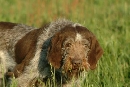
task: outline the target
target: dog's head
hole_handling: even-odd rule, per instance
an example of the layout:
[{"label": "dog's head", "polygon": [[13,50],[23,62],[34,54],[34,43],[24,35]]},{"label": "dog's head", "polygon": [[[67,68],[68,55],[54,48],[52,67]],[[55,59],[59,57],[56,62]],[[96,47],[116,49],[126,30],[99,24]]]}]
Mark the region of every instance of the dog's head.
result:
[{"label": "dog's head", "polygon": [[87,28],[80,26],[72,26],[70,25],[65,27],[53,36],[51,40],[51,45],[48,51],[48,60],[53,67],[57,69],[61,68],[66,72],[70,72],[75,73],[83,71],[83,70],[94,69],[96,68],[96,65],[98,60],[101,56],[103,53],[103,51],[98,42],[96,38]]}]

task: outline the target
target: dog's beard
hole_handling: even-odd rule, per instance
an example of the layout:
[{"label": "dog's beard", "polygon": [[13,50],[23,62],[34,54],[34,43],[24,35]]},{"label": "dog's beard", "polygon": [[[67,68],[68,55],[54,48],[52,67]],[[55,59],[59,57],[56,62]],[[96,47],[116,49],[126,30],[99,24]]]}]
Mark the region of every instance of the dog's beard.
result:
[{"label": "dog's beard", "polygon": [[83,66],[77,67],[72,65],[69,59],[66,58],[66,59],[63,64],[61,68],[62,70],[62,74],[66,76],[66,77],[71,79],[72,78],[78,78],[83,71],[85,70]]},{"label": "dog's beard", "polygon": [[72,60],[70,55],[69,52],[70,54],[69,49],[62,48],[62,53],[63,57],[62,55],[61,65],[61,69],[62,75],[66,77],[67,78],[72,79],[73,78],[77,78],[81,75],[83,71],[86,71],[89,66],[86,64],[87,62],[88,61],[84,62],[83,60],[80,66],[75,66],[72,64]]}]

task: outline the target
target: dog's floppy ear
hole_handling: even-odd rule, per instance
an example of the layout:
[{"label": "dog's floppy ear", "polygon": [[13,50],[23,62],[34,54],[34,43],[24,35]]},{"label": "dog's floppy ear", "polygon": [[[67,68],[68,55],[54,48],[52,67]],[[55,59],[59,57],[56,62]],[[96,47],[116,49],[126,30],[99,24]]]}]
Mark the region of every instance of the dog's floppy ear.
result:
[{"label": "dog's floppy ear", "polygon": [[92,69],[92,70],[96,68],[97,62],[102,55],[103,53],[103,51],[97,40],[95,36],[94,36],[92,37],[91,38],[91,46],[89,55],[88,60],[88,61],[90,65],[90,69]]},{"label": "dog's floppy ear", "polygon": [[60,32],[59,32],[53,36],[51,40],[51,44],[48,50],[49,50],[47,56],[48,56],[48,60],[51,65],[57,69],[60,68],[61,64],[62,56],[61,52],[62,50],[62,45],[63,39],[62,41],[63,37],[62,39]]}]

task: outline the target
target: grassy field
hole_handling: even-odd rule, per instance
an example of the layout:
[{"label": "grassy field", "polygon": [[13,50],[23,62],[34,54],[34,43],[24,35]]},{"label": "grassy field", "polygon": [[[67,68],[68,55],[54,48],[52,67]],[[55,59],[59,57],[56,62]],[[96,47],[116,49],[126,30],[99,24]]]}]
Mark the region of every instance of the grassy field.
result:
[{"label": "grassy field", "polygon": [[0,0],[0,21],[6,21],[10,22],[23,23],[32,26],[39,27],[46,22],[48,22],[54,20],[58,18],[66,18],[71,20],[75,22],[78,22],[85,26],[96,35],[102,47],[103,47],[104,53],[102,57],[99,61],[98,66],[95,70],[91,71],[89,71],[85,81],[83,82],[82,87],[130,87],[130,34],[130,0]]}]

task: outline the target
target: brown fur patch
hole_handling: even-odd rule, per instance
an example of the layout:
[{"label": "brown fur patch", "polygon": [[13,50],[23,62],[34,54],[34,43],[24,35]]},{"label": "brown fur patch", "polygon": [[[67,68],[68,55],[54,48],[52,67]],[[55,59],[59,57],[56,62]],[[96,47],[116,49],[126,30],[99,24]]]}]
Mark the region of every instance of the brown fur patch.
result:
[{"label": "brown fur patch", "polygon": [[37,41],[38,40],[38,36],[41,34],[41,30],[43,29],[37,29],[35,30],[34,30],[25,35],[23,38],[19,40],[15,46],[15,60],[17,64],[15,68],[15,75],[17,78],[18,74],[19,74],[23,71],[25,66],[28,65],[29,61],[30,63],[31,58],[33,58],[35,54]]},{"label": "brown fur patch", "polygon": [[0,29],[11,29],[18,24],[15,23],[5,22],[4,22],[0,22]]},{"label": "brown fur patch", "polygon": [[91,50],[89,56],[88,61],[90,65],[91,70],[92,69],[95,69],[97,64],[97,62],[103,53],[103,51],[95,37],[92,39]]}]

